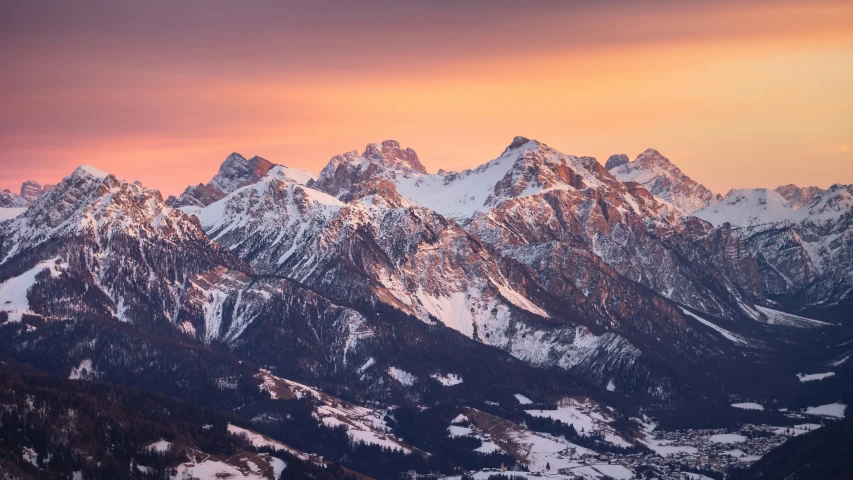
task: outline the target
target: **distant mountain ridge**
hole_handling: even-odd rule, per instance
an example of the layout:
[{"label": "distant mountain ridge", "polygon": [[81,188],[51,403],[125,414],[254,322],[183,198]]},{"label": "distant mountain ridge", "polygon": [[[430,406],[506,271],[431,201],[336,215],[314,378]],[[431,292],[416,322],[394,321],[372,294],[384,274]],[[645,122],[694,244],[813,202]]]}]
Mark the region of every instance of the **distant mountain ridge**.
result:
[{"label": "distant mountain ridge", "polygon": [[[603,167],[595,158],[563,154],[543,142],[518,136],[492,160],[461,172],[428,173],[413,150],[389,140],[333,157],[317,176],[255,157],[230,154],[210,182],[189,187],[179,196],[164,200],[161,193],[84,164],[50,190],[0,218],[0,353],[76,380],[96,379],[154,390],[201,404],[234,410],[258,428],[292,433],[277,407],[275,383],[323,385],[337,396],[302,412],[299,418],[344,423],[343,443],[367,434],[374,444],[427,448],[386,434],[405,427],[405,416],[383,415],[381,408],[414,405],[412,413],[450,401],[460,408],[441,423],[467,412],[470,431],[482,420],[503,416],[513,436],[533,438],[516,407],[527,401],[599,403],[628,439],[647,413],[684,418],[687,424],[766,413],[731,413],[733,403],[766,404],[768,422],[784,418],[779,408],[833,404],[850,398],[849,343],[853,338],[847,315],[853,299],[853,185],[835,185],[827,189],[742,189],[720,199],[652,149],[630,162],[626,156],[612,156]],[[329,414],[344,401],[370,406],[370,420]],[[587,446],[646,450],[623,439],[616,445],[574,433]],[[532,454],[511,457],[541,472],[547,462]],[[830,371],[820,383],[802,381],[799,373]],[[509,458],[498,455],[480,460],[493,467]],[[565,434],[559,424],[545,422],[537,426]],[[446,425],[431,434],[447,443]],[[471,439],[457,442],[480,449]]]},{"label": "distant mountain ridge", "polygon": [[[414,151],[390,140],[332,158],[318,176],[232,153],[209,183],[187,188],[181,196],[163,201],[158,193],[84,166],[10,224],[11,235],[0,238],[0,251],[8,260],[53,244],[63,235],[94,241],[87,259],[64,268],[82,268],[106,296],[100,301],[118,318],[133,323],[141,321],[152,296],[164,307],[153,316],[172,323],[179,334],[242,345],[241,335],[275,302],[289,303],[282,293],[292,294],[291,280],[332,302],[324,308],[354,308],[337,328],[341,336],[367,331],[364,315],[380,303],[430,324],[437,322],[479,342],[498,347],[535,366],[558,366],[581,373],[600,385],[616,382],[637,393],[673,396],[672,378],[660,377],[645,362],[672,355],[702,363],[736,346],[722,336],[698,349],[699,337],[711,335],[683,307],[736,324],[755,319],[767,321],[759,308],[779,308],[768,296],[779,293],[763,268],[766,258],[747,253],[732,255],[731,244],[746,252],[749,242],[741,235],[718,241],[720,222],[705,211],[717,204],[740,209],[747,201],[713,204],[714,196],[653,149],[646,150],[632,163],[621,157],[609,160],[610,172],[592,158],[565,155],[538,141],[516,136],[499,157],[472,170],[429,175]],[[142,256],[133,259],[147,265],[168,251],[180,258],[184,273],[167,263],[143,273],[115,266],[100,251],[116,250],[119,237],[140,244]],[[712,223],[695,223],[685,213],[700,204],[712,204],[697,214]],[[810,262],[810,270],[800,276],[804,289],[819,269]],[[51,246],[53,258],[68,258],[70,251]],[[671,338],[664,350],[648,337]],[[282,278],[276,281],[255,279],[258,274]],[[171,279],[161,286],[154,277]],[[346,350],[339,361],[349,363]]]},{"label": "distant mountain ridge", "polygon": [[7,189],[0,192],[0,208],[22,208],[27,206],[32,202],[46,194],[56,186],[54,185],[46,185],[42,186],[38,183],[31,180],[27,180],[21,185],[20,194],[16,194]]}]

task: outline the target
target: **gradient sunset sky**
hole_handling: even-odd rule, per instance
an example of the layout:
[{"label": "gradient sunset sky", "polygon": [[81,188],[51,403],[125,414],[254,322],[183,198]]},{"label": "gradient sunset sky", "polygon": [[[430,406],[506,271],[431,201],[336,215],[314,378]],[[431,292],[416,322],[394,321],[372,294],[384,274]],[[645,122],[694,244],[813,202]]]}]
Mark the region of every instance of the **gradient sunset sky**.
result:
[{"label": "gradient sunset sky", "polygon": [[165,2],[0,0],[0,148],[0,187],[17,191],[24,179],[53,184],[83,162],[174,195],[187,185],[209,180],[232,150],[317,173],[332,155],[391,138],[415,149],[429,171],[471,168],[499,155],[515,134],[536,138],[568,154],[596,156],[602,163],[614,152],[634,157],[649,146],[660,150],[693,178],[719,193],[738,187],[773,187],[789,183],[820,186],[853,181],[853,1],[738,1],[447,1],[177,1]]}]

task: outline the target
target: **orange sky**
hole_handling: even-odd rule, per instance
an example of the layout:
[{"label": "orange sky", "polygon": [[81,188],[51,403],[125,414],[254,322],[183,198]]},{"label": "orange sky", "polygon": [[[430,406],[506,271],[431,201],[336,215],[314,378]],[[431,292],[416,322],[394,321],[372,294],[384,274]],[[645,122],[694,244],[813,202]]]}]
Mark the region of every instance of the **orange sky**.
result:
[{"label": "orange sky", "polygon": [[470,168],[497,156],[516,134],[538,139],[566,153],[595,156],[602,162],[613,152],[633,157],[649,146],[660,150],[692,177],[719,193],[734,187],[773,187],[787,183],[822,186],[853,180],[853,2],[781,2],[613,1],[589,2],[438,1],[428,6],[415,2],[366,1],[353,8],[351,3],[317,2],[310,7],[280,2],[258,2],[240,10],[231,2],[209,1],[117,6],[106,2],[78,3],[64,11],[60,2],[1,2],[9,14],[0,19],[0,52],[6,72],[0,80],[0,188],[18,189],[25,178],[52,184],[83,162],[175,195],[187,185],[208,180],[232,150],[316,172],[335,154],[391,138],[415,149],[429,170]]}]

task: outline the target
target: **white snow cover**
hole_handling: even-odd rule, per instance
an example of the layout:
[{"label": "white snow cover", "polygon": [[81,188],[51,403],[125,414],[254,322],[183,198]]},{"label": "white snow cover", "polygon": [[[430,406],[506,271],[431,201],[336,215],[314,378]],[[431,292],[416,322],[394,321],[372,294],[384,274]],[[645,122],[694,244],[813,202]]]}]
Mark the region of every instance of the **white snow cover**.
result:
[{"label": "white snow cover", "polygon": [[56,258],[39,262],[36,266],[16,277],[9,278],[0,285],[0,311],[4,311],[8,313],[8,322],[20,322],[24,313],[32,313],[29,308],[29,302],[27,298],[27,292],[36,283],[36,276],[45,269],[49,269],[53,277],[58,277],[61,271],[57,269],[57,262],[60,258]]},{"label": "white snow cover", "polygon": [[844,414],[846,409],[846,405],[839,403],[831,403],[833,404],[820,405],[822,406],[808,408],[805,413],[808,414],[820,416],[826,416],[838,418],[844,418]]},{"label": "white snow cover", "polygon": [[452,437],[467,436],[472,434],[473,430],[468,427],[464,427],[456,425],[450,425],[448,428],[448,436]]},{"label": "white snow cover", "polygon": [[821,425],[817,424],[810,424],[800,424],[792,426],[783,427],[779,427],[774,430],[775,434],[783,435],[790,434],[794,436],[798,436],[821,427]]},{"label": "white snow cover", "polygon": [[306,184],[309,180],[316,179],[317,175],[298,169],[281,165],[277,165],[267,172],[266,177],[285,179],[290,180],[302,185]]},{"label": "white snow cover", "polygon": [[807,382],[821,380],[835,375],[835,372],[824,372],[826,373],[806,374],[808,375],[800,374],[796,374],[800,382]]},{"label": "white snow cover", "polygon": [[727,455],[738,458],[743,461],[752,462],[750,461],[755,461],[761,458],[761,456],[748,455],[743,451],[739,449],[731,449],[733,450],[724,451],[722,455]]},{"label": "white snow cover", "polygon": [[144,449],[152,451],[159,453],[163,453],[167,451],[170,447],[171,443],[163,439],[160,440],[149,445]]},{"label": "white snow cover", "polygon": [[410,373],[395,367],[389,367],[387,373],[394,379],[401,384],[405,386],[413,386],[416,380],[416,377]]},{"label": "white snow cover", "polygon": [[473,336],[474,326],[474,317],[470,309],[467,292],[461,291],[451,293],[449,296],[433,296],[428,294],[420,287],[416,293],[416,297],[423,309],[442,323],[447,326],[463,334],[469,338]]},{"label": "white snow cover", "polygon": [[716,202],[716,198],[710,190],[686,176],[679,168],[656,150],[648,149],[638,156],[636,160],[612,168],[608,171],[621,182],[636,182],[643,186],[662,203],[666,204],[674,213],[689,214],[705,207],[710,203]]},{"label": "white snow cover", "polygon": [[709,441],[716,443],[730,444],[742,442],[746,440],[746,437],[738,434],[717,434],[709,437]]},{"label": "white snow cover", "polygon": [[849,359],[850,355],[845,355],[839,359],[834,361],[830,363],[830,365],[835,367],[843,364]]},{"label": "white snow cover", "polygon": [[38,468],[38,461],[37,463],[38,454],[35,450],[29,447],[22,447],[22,456],[23,460],[32,464],[33,466]]},{"label": "white snow cover", "polygon": [[[304,460],[308,458],[306,455],[299,451],[259,433],[229,424],[227,428],[230,433],[237,435],[245,435],[253,446],[257,447],[270,447],[279,450],[285,451]],[[270,462],[273,467],[274,473],[274,478],[278,479],[287,465],[285,461],[275,457],[269,457]]]},{"label": "white snow cover", "polygon": [[684,472],[685,475],[688,480],[714,480],[709,477],[700,474],[689,472]]},{"label": "white snow cover", "polygon": [[654,423],[649,423],[643,422],[643,430],[646,436],[641,442],[658,455],[665,457],[670,455],[674,455],[679,453],[694,454],[698,453],[698,448],[691,446],[687,446],[671,445],[671,441],[658,438],[655,437],[653,433],[657,425]]},{"label": "white snow cover", "polygon": [[799,217],[798,210],[791,208],[784,198],[773,190],[759,188],[761,189],[743,189],[730,193],[721,201],[696,212],[692,215],[707,221],[715,226],[720,226],[725,223],[730,223],[733,227],[744,228],[767,224],[775,224],[789,222],[793,219]]},{"label": "white snow cover", "polygon": [[832,325],[829,323],[791,314],[756,305],[756,308],[766,315],[768,324],[781,325],[804,328],[823,326]]},{"label": "white snow cover", "polygon": [[598,405],[591,401],[582,401],[572,398],[567,398],[560,401],[556,410],[526,410],[527,414],[537,417],[546,417],[573,425],[576,431],[581,435],[588,436],[596,432],[601,434],[608,443],[623,447],[628,447],[632,444],[623,438],[608,424],[614,420],[602,410]]},{"label": "white snow cover", "polygon": [[[267,249],[280,244],[292,245],[278,260],[279,264],[288,259],[296,250],[298,243],[308,241],[312,230],[325,223],[341,209],[343,205],[339,200],[322,192],[301,185],[285,177],[273,175],[281,169],[273,169],[270,173],[258,182],[238,189],[221,199],[203,208],[193,207],[184,207],[182,211],[196,216],[206,232],[211,235],[213,240],[221,240],[230,233],[246,229],[257,234],[263,234],[270,238]],[[279,198],[282,191],[287,198]]]},{"label": "white snow cover", "polygon": [[[524,457],[531,472],[543,473],[548,472],[554,474],[559,470],[565,468],[573,468],[581,466],[579,461],[580,456],[594,454],[592,450],[571,443],[560,437],[555,437],[530,431],[526,428],[503,419],[486,415],[486,419],[480,420],[482,428],[475,426],[471,427],[471,435],[498,445],[504,451],[514,450]],[[484,414],[473,409],[469,409],[467,413],[473,424],[478,424],[473,419]],[[551,470],[546,470],[546,464],[550,464]]]},{"label": "white snow cover", "polygon": [[185,478],[197,478],[200,480],[211,480],[231,478],[246,480],[268,480],[265,476],[259,473],[253,472],[245,472],[234,466],[220,461],[216,461],[207,459],[197,463],[180,463],[174,470],[177,474],[170,477],[173,480],[177,480]]},{"label": "white snow cover", "polygon": [[16,217],[27,210],[24,206],[23,208],[17,207],[4,207],[0,209],[0,221],[8,220]]},{"label": "white snow cover", "polygon": [[452,373],[444,375],[436,374],[432,374],[431,377],[438,381],[445,386],[454,386],[463,383],[462,377]]},{"label": "white snow cover", "polygon": [[276,376],[266,370],[261,370],[257,376],[263,381],[260,388],[269,392],[273,398],[280,398],[283,393],[287,399],[294,397],[300,398],[309,395],[319,401],[320,405],[315,406],[315,416],[325,425],[331,427],[344,426],[351,441],[377,445],[409,453],[411,450],[393,436],[390,429],[384,421],[385,412],[352,404],[313,388],[293,381]]},{"label": "white snow cover", "polygon": [[363,374],[366,371],[376,363],[375,359],[371,357],[361,366],[356,370],[359,374]]},{"label": "white snow cover", "polygon": [[[452,218],[470,218],[478,211],[486,212],[492,207],[486,202],[494,193],[496,184],[513,171],[518,161],[520,166],[527,162],[525,155],[535,153],[547,163],[555,166],[565,164],[571,169],[579,174],[587,185],[594,186],[602,185],[583,165],[576,156],[564,155],[534,140],[530,140],[516,148],[508,149],[500,156],[472,170],[466,170],[457,174],[444,175],[411,173],[406,175],[396,175],[392,180],[396,185],[397,191],[405,198],[412,202]],[[530,185],[518,197],[534,195],[545,190],[541,185]],[[493,197],[490,202],[492,206],[502,199]],[[567,184],[558,188],[573,189]]]},{"label": "white snow cover", "polygon": [[271,438],[257,432],[239,427],[232,424],[228,424],[227,429],[229,433],[239,436],[246,436],[251,444],[256,448],[263,447],[268,447],[294,454],[299,452],[291,447],[290,447]]},{"label": "white snow cover", "polygon": [[515,398],[517,399],[519,403],[523,405],[531,404],[534,402],[527,397],[523,395],[519,394],[514,394]]},{"label": "white snow cover", "polygon": [[[810,223],[820,225],[830,223],[846,215],[853,206],[853,196],[848,185],[835,184],[807,205],[798,209],[793,208],[783,197],[774,191],[766,189],[743,189],[732,192],[720,202],[694,213],[694,215],[717,226],[727,222],[737,228],[747,228],[753,231],[761,231],[764,227],[773,228],[782,225],[790,225],[802,223]],[[820,266],[821,260],[810,252],[813,261]]]},{"label": "white snow cover", "polygon": [[98,372],[93,369],[93,364],[91,359],[83,359],[77,367],[72,368],[68,378],[72,380],[85,380],[94,378],[98,376]]},{"label": "white snow cover", "polygon": [[597,479],[605,476],[619,480],[628,480],[634,478],[634,473],[623,465],[598,463],[575,468],[570,470],[573,474],[581,476],[583,478],[590,478]]},{"label": "white snow cover", "polygon": [[100,179],[106,178],[109,174],[102,170],[96,168],[89,165],[83,164],[76,169],[74,173],[83,173],[92,177]]},{"label": "white snow cover", "polygon": [[682,308],[682,310],[685,314],[690,316],[721,334],[725,338],[737,344],[742,345],[749,345],[743,338],[716,325],[709,321],[704,319],[693,313],[687,310]]},{"label": "white snow cover", "polygon": [[761,405],[756,403],[751,403],[748,402],[744,403],[736,403],[731,405],[732,407],[741,409],[752,410],[759,410],[763,411],[764,409],[765,408]]},{"label": "white snow cover", "polygon": [[[494,300],[484,307],[483,302],[483,285],[471,285],[465,290],[461,290],[442,295],[431,295],[420,287],[415,293],[415,297],[421,308],[427,313],[445,325],[469,337],[473,337],[474,325],[482,326],[486,322],[495,323],[489,312],[495,307],[498,311],[498,320],[502,319],[510,315],[507,306],[500,301]],[[505,300],[517,307],[543,317],[550,317],[546,312],[531,302],[521,294],[500,282],[493,279],[489,279],[491,283]],[[405,301],[405,292],[397,298]],[[395,285],[387,285],[391,290],[395,290]]]},{"label": "white snow cover", "polygon": [[490,441],[486,440],[487,441],[482,441],[482,445],[474,450],[474,451],[485,454],[488,454],[500,451],[500,447],[494,443]]}]

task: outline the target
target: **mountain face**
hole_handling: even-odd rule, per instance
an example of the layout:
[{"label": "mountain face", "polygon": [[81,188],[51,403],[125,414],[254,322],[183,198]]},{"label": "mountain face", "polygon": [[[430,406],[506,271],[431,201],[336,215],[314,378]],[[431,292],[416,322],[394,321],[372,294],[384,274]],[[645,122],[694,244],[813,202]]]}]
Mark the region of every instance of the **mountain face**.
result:
[{"label": "mountain face", "polygon": [[[83,312],[97,311],[100,316],[114,316],[120,321],[143,324],[152,328],[160,322],[173,316],[188,277],[221,264],[236,264],[240,263],[208,239],[196,221],[166,206],[158,192],[125,182],[92,167],[82,166],[44,196],[38,199],[21,215],[5,223],[6,228],[0,236],[0,278],[30,279],[17,287],[18,303],[12,302],[15,316],[33,313],[46,318],[64,319]],[[34,292],[27,293],[27,284],[45,283],[43,294],[45,302],[34,309],[27,305]],[[53,268],[51,275],[40,281],[42,269]],[[81,293],[80,287],[86,291],[81,300],[72,300]]]},{"label": "mountain face", "polygon": [[307,185],[318,190],[326,192],[334,196],[339,197],[346,194],[354,184],[379,176],[389,176],[393,178],[399,176],[408,176],[427,173],[425,169],[418,159],[417,154],[410,148],[403,150],[397,141],[390,140],[377,144],[369,144],[361,155],[356,150],[333,157],[320,173],[319,177],[314,181],[310,181]]},{"label": "mountain face", "polygon": [[805,187],[801,188],[792,184],[781,186],[773,190],[783,197],[788,204],[793,208],[797,209],[808,204],[817,196],[826,192],[826,191],[815,186]]},{"label": "mountain face", "polygon": [[703,363],[720,361],[741,343],[708,339],[703,325],[679,305],[697,310],[701,319],[720,318],[735,328],[750,328],[768,320],[752,304],[770,308],[757,263],[741,237],[693,218],[680,219],[669,213],[667,206],[636,183],[623,184],[590,158],[564,155],[541,143],[519,137],[497,158],[475,169],[434,175],[421,172],[395,141],[367,147],[362,155],[355,153],[334,157],[315,180],[305,182],[274,173],[202,209],[183,209],[196,214],[208,235],[251,264],[256,273],[291,279],[342,305],[350,305],[362,313],[384,305],[431,324],[444,325],[476,341],[495,346],[532,365],[563,367],[603,386],[612,382],[636,394],[675,395],[672,378],[660,375],[650,364],[672,361]]},{"label": "mountain face", "polygon": [[21,187],[20,196],[29,202],[31,202],[39,198],[54,188],[55,188],[55,185],[45,185],[42,187],[39,183],[29,180],[24,182]]},{"label": "mountain face", "polygon": [[[639,287],[606,261],[626,266],[618,257],[635,253],[611,242],[611,224],[627,238],[638,236],[683,270],[660,275],[654,280],[670,286],[669,296],[721,313],[739,314],[736,298],[700,287],[698,276],[711,283],[719,281],[682,261],[674,248],[645,233],[648,228],[670,229],[664,207],[644,190],[631,190],[610,176],[593,158],[565,156],[543,144],[519,137],[495,160],[474,170],[438,176],[425,174],[415,154],[390,141],[367,146],[363,155],[353,153],[334,157],[316,180],[305,184],[276,172],[200,210],[183,209],[196,215],[210,237],[249,262],[257,273],[287,277],[341,303],[365,310],[382,303],[427,322],[441,324],[533,364],[579,370],[604,386],[617,376],[626,387],[672,394],[667,380],[650,376],[641,350],[628,337],[647,344],[646,336],[674,336],[668,348],[698,358],[723,352],[727,346],[697,350],[687,346],[700,334],[689,327],[689,317],[649,287]],[[650,257],[636,265],[639,277],[652,272],[660,258]],[[607,260],[590,253],[596,248],[607,249]],[[622,230],[619,224],[630,220],[636,227]],[[638,321],[637,311],[657,322]]]},{"label": "mountain face", "polygon": [[[220,199],[239,188],[256,182],[276,166],[267,160],[256,155],[248,160],[238,153],[231,153],[222,164],[218,172],[209,183],[188,187],[178,198],[172,197],[166,200],[167,205],[177,208],[187,206],[193,206],[204,207]],[[291,176],[300,177],[304,182],[311,178],[311,175],[301,171],[284,167],[277,167],[291,172]]]},{"label": "mountain face", "polygon": [[647,189],[650,193],[673,207],[673,212],[683,215],[688,215],[717,201],[721,198],[702,185],[696,182],[686,175],[668,159],[655,150],[647,149],[636,158],[633,162],[629,162],[627,155],[615,155],[610,157],[606,164],[606,169],[615,177],[623,182],[635,182]]},{"label": "mountain face", "polygon": [[0,208],[25,208],[32,202],[44,195],[54,188],[56,185],[45,185],[42,187],[39,183],[29,180],[22,183],[19,196],[7,189],[0,192]]},{"label": "mountain face", "polygon": [[[745,189],[732,192],[721,202],[699,211],[694,214],[719,228],[730,228],[734,235],[740,238],[750,253],[758,262],[763,288],[768,295],[794,297],[803,305],[825,305],[842,304],[849,301],[853,282],[847,273],[851,266],[851,241],[853,235],[853,185],[837,184],[824,191],[815,194],[808,203],[795,208],[796,202],[803,198],[794,196],[794,203],[789,203],[779,192],[763,189]],[[788,193],[793,189],[779,188]]]},{"label": "mountain face", "polygon": [[7,188],[7,190],[0,191],[0,208],[25,208],[29,203],[26,199],[22,197],[11,192]]},{"label": "mountain face", "polygon": [[[317,177],[263,160],[231,154],[208,185],[189,188],[169,206],[158,193],[84,166],[12,221],[0,241],[3,278],[31,278],[32,292],[6,310],[14,320],[30,315],[63,320],[81,311],[98,312],[144,329],[239,351],[267,364],[284,361],[283,352],[301,352],[300,373],[321,376],[352,370],[386,349],[377,339],[385,329],[376,314],[389,310],[427,325],[445,327],[470,340],[502,350],[531,366],[566,369],[602,387],[613,384],[624,393],[670,400],[695,393],[677,386],[679,374],[654,367],[677,360],[693,366],[720,362],[750,341],[733,341],[708,324],[717,318],[748,337],[764,317],[759,309],[777,306],[767,298],[781,292],[758,245],[705,213],[698,215],[712,224],[674,214],[670,205],[635,182],[622,182],[592,158],[565,155],[540,142],[517,136],[498,158],[464,172],[427,173],[414,152],[390,140],[332,158]],[[292,350],[279,348],[280,354],[253,351],[253,343],[268,344],[271,338],[298,340]],[[72,298],[81,283],[91,285],[89,300],[76,307],[47,298]],[[661,164],[664,158],[646,151],[638,160],[615,166]],[[812,261],[794,280],[806,284],[819,274]],[[794,271],[798,258],[775,261]],[[733,209],[747,204],[733,198]],[[317,339],[310,331],[328,332]]]},{"label": "mountain face", "polygon": [[[0,224],[0,354],[76,380],[93,379],[160,392],[203,406],[228,410],[267,433],[299,438],[305,447],[344,459],[381,458],[359,466],[387,465],[388,453],[366,453],[350,442],[367,434],[378,445],[394,445],[444,459],[422,471],[455,472],[465,461],[445,459],[446,424],[460,416],[473,436],[485,421],[503,421],[510,430],[495,448],[521,448],[536,420],[515,408],[526,401],[575,408],[583,402],[566,398],[592,397],[627,439],[640,430],[628,416],[649,412],[703,422],[743,401],[767,403],[767,423],[784,416],[776,410],[817,398],[822,404],[838,401],[838,385],[848,384],[850,325],[844,323],[853,291],[853,185],[836,185],[822,191],[792,187],[736,190],[720,201],[653,149],[630,162],[626,155],[612,156],[604,167],[593,158],[564,154],[539,141],[517,136],[495,159],[461,172],[427,173],[415,152],[391,140],[333,157],[317,176],[256,158],[229,155],[211,181],[164,201],[159,192],[84,165],[33,201],[6,192],[10,202],[21,201]],[[598,448],[615,446],[541,419],[535,428]],[[537,454],[507,451],[476,465],[496,467],[509,459],[542,470]],[[805,384],[796,374],[831,369],[836,377],[817,389]],[[417,442],[425,426],[406,427],[409,414],[440,425],[430,441]],[[345,424],[333,449],[325,427]],[[382,411],[378,405],[415,405],[409,410]],[[322,386],[337,398],[284,377]],[[622,439],[617,448],[641,448]],[[473,437],[458,441],[470,452]],[[446,401],[461,409],[442,413]],[[405,441],[389,436],[406,432]]]}]

